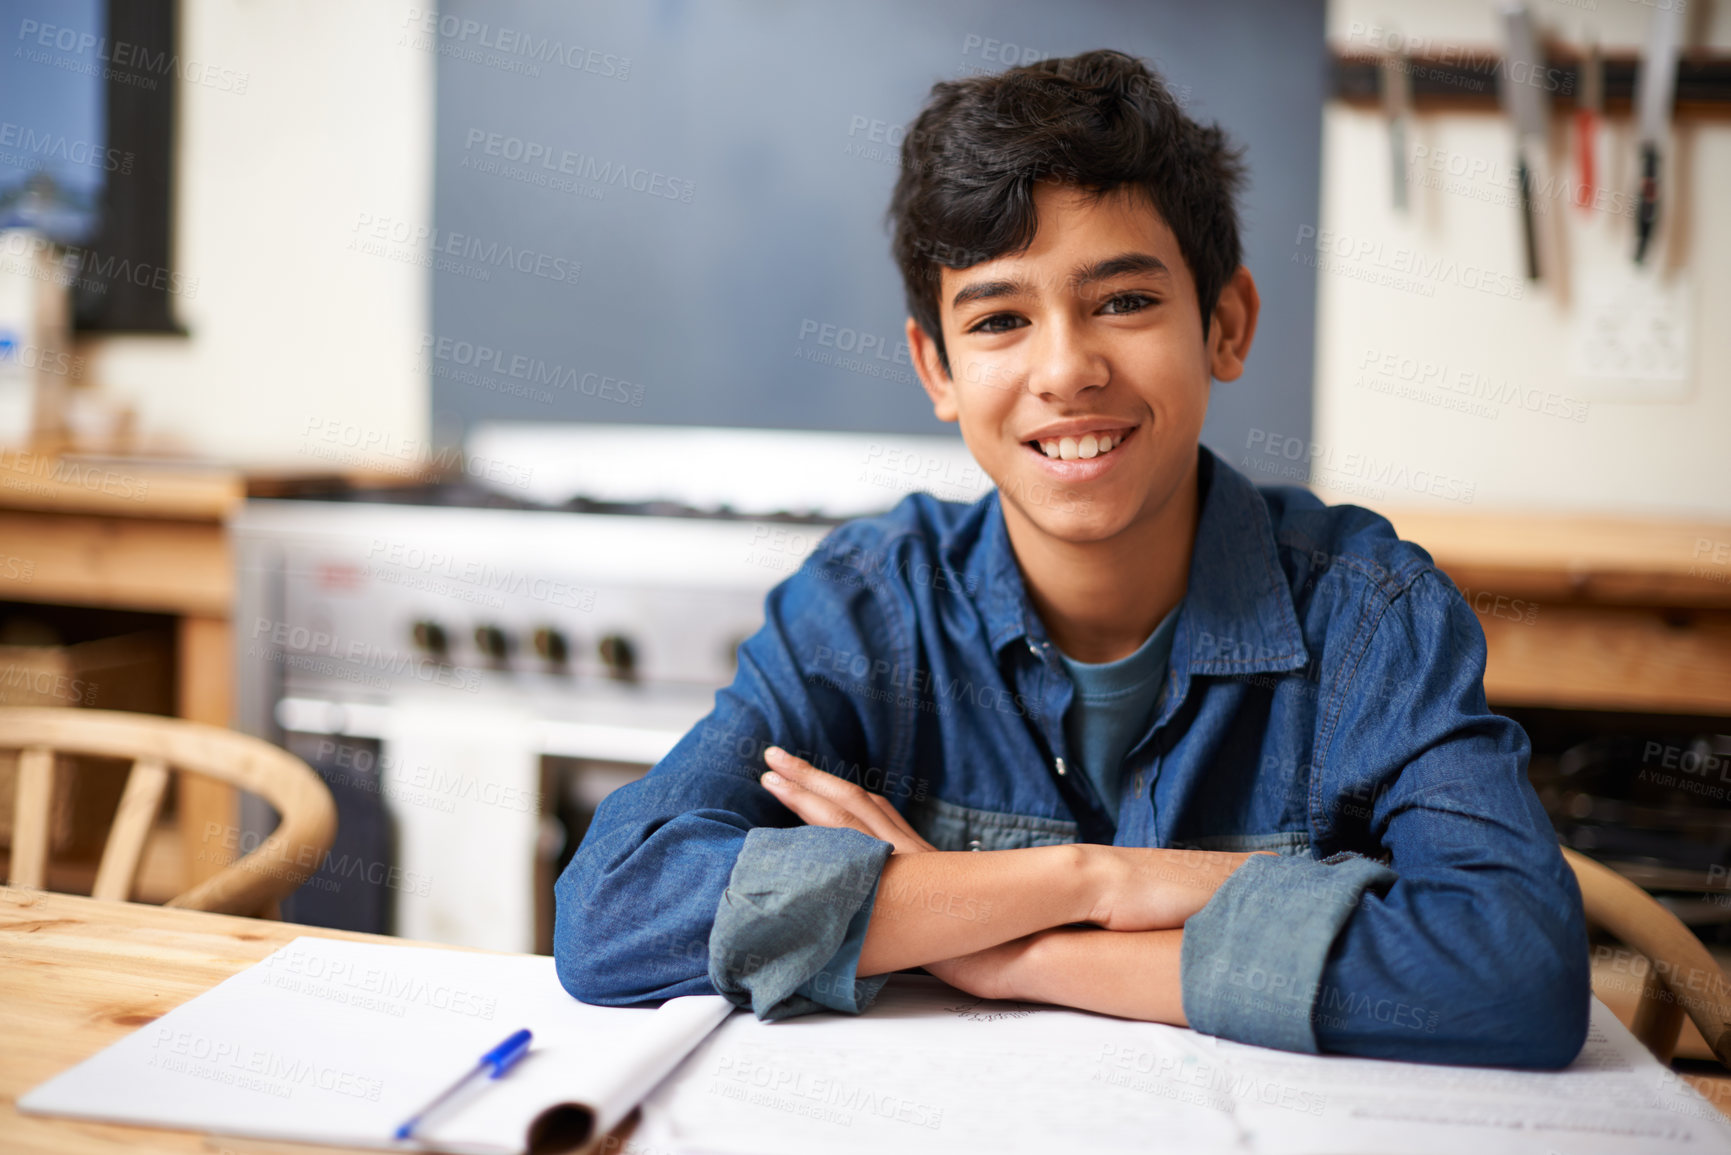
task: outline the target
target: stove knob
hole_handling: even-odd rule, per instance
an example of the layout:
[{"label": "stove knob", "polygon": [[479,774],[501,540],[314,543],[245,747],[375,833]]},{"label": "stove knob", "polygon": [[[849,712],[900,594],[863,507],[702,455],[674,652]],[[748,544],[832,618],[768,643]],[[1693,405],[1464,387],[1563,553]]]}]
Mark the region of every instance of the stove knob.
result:
[{"label": "stove knob", "polygon": [[497,626],[489,625],[477,626],[474,636],[476,647],[483,656],[496,663],[502,663],[507,659],[509,652],[509,639],[505,632]]},{"label": "stove knob", "polygon": [[601,638],[598,644],[599,656],[607,668],[609,676],[618,680],[633,680],[635,676],[635,655],[633,646],[623,635],[610,634]]},{"label": "stove knob", "polygon": [[569,657],[569,645],[565,636],[558,630],[548,627],[543,627],[535,630],[532,636],[532,644],[537,654],[549,664],[557,666],[565,665]]},{"label": "stove knob", "polygon": [[412,625],[412,639],[416,647],[436,657],[442,658],[448,653],[448,639],[443,627],[430,620],[419,620]]}]

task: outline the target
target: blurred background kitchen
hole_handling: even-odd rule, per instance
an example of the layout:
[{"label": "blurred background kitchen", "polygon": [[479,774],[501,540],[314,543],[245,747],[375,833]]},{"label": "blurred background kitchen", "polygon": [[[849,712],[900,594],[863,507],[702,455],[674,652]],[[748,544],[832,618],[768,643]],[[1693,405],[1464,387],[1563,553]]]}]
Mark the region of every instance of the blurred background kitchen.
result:
[{"label": "blurred background kitchen", "polygon": [[[554,3],[263,3],[252,0],[0,0],[0,702],[175,714],[268,737],[316,767],[339,804],[338,839],[315,877],[281,905],[286,919],[512,950],[548,949],[552,881],[604,793],[645,770],[708,708],[764,598],[838,519],[887,508],[912,488],[969,501],[990,485],[913,379],[884,217],[904,130],[934,82],[1109,45],[1152,61],[1192,115],[1220,122],[1248,151],[1247,256],[1265,305],[1248,373],[1215,393],[1203,440],[1253,478],[1375,508],[1432,551],[1476,609],[1490,644],[1489,697],[1534,736],[1533,775],[1562,838],[1653,890],[1710,943],[1731,943],[1731,184],[1731,2],[1533,1],[1513,13],[1490,0],[1180,0]],[[180,779],[147,846],[135,897],[161,902],[258,843],[274,816],[226,786]],[[81,759],[56,775],[50,887],[88,892],[125,768]],[[10,838],[13,770],[0,761],[0,840]]]}]

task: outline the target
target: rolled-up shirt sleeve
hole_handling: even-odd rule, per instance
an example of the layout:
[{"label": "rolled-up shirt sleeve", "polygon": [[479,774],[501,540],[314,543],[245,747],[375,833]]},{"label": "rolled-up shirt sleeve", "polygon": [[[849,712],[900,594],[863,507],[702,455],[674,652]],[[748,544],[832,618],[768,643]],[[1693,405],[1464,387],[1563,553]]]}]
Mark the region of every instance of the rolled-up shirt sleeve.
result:
[{"label": "rolled-up shirt sleeve", "polygon": [[[906,666],[911,660],[893,650],[907,635],[905,614],[821,551],[766,598],[764,626],[740,647],[735,681],[717,694],[715,707],[646,776],[607,795],[555,889],[554,958],[566,991],[584,1002],[625,1006],[683,995],[720,992],[768,1019],[824,1008],[858,1011],[870,1003],[881,984],[855,975],[879,875],[891,845],[852,830],[808,827],[759,783],[765,746],[778,745],[824,769],[855,781],[893,746],[894,720],[885,707],[821,676],[836,654],[885,654]],[[882,791],[893,803],[904,803],[911,788],[901,772],[880,776],[904,789]],[[832,534],[846,542],[849,526]]]},{"label": "rolled-up shirt sleeve", "polygon": [[1185,923],[1181,955],[1181,986],[1185,1015],[1193,1029],[1242,1042],[1300,1052],[1319,1051],[1311,1020],[1327,958],[1338,935],[1367,890],[1386,891],[1397,877],[1385,866],[1359,855],[1343,854],[1325,860],[1267,855],[1254,855],[1227,879],[1204,908]]},{"label": "rolled-up shirt sleeve", "polygon": [[1556,1068],[1571,1062],[1585,1040],[1590,992],[1587,943],[1579,891],[1526,774],[1530,746],[1518,724],[1488,710],[1483,687],[1486,643],[1474,613],[1444,577],[1426,569],[1374,612],[1323,683],[1322,722],[1310,771],[1310,825],[1317,850],[1372,855],[1309,861],[1251,858],[1185,926],[1182,978],[1186,1013],[1197,1028],[1239,1040],[1288,1049],[1440,1063]]},{"label": "rolled-up shirt sleeve", "polygon": [[709,943],[709,977],[718,992],[767,1021],[822,1009],[860,1013],[876,998],[888,975],[858,978],[857,967],[882,870],[892,850],[891,844],[852,829],[809,827],[760,828],[749,831],[719,903]]}]

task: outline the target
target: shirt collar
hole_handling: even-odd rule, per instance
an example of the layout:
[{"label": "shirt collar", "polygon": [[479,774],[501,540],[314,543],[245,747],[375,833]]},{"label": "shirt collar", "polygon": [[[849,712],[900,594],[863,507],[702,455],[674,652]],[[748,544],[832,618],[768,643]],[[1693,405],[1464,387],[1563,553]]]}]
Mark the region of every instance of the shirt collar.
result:
[{"label": "shirt collar", "polygon": [[986,508],[979,549],[976,555],[984,571],[980,587],[983,591],[982,608],[994,656],[1000,655],[1006,647],[1021,641],[1042,642],[1046,639],[1044,628],[1031,606],[1009,538],[1001,506],[1001,496],[995,487],[985,497]]},{"label": "shirt collar", "polygon": [[1298,623],[1288,580],[1282,570],[1266,502],[1251,481],[1205,447],[1200,447],[1199,481],[1206,489],[1174,651],[1184,655],[1191,673],[1228,674],[1285,671],[1303,667],[1310,660]]},{"label": "shirt collar", "polygon": [[[1237,674],[1293,670],[1309,662],[1287,581],[1280,565],[1266,504],[1251,482],[1205,447],[1199,447],[1199,486],[1204,493],[1188,581],[1173,640],[1174,663],[1194,674]],[[1027,594],[1005,525],[1000,496],[995,489],[983,499],[987,505],[976,561],[983,613],[994,655],[1017,642],[1042,646],[1049,640]]]}]

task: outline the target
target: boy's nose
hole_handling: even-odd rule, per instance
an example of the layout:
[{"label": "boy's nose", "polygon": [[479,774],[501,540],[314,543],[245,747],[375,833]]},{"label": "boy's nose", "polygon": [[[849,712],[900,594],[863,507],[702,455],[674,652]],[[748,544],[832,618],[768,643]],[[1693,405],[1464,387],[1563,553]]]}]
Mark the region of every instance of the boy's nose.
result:
[{"label": "boy's nose", "polygon": [[1030,351],[1032,358],[1028,378],[1030,391],[1040,396],[1060,400],[1072,399],[1088,389],[1103,386],[1110,377],[1109,367],[1104,356],[1089,344],[1083,334],[1072,326],[1057,324],[1045,326],[1043,333],[1036,338]]}]

